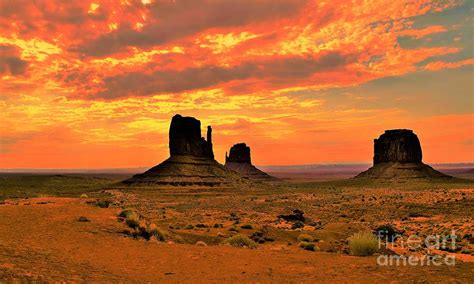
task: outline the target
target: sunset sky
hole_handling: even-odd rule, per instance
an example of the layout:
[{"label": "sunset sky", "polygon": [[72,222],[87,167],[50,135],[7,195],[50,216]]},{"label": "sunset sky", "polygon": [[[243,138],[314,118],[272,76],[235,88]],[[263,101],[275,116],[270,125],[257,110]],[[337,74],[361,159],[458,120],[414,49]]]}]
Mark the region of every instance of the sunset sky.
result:
[{"label": "sunset sky", "polygon": [[110,0],[101,1],[0,0],[0,168],[112,168],[153,166],[168,157],[168,130],[171,117],[176,113],[201,119],[204,136],[205,126],[212,124],[214,149],[217,160],[223,162],[225,152],[235,143],[246,142],[252,148],[252,159],[256,165],[279,165],[325,163],[370,162],[373,154],[373,140],[388,128],[412,128],[421,140],[425,163],[474,162],[474,59],[473,40],[474,6],[472,1],[333,0],[321,1],[286,0]]}]

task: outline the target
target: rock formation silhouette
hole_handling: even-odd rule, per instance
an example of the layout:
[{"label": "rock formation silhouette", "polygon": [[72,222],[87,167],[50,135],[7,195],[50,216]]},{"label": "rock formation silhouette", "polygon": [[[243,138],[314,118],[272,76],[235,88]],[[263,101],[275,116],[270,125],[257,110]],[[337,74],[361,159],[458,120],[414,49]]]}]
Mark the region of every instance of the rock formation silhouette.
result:
[{"label": "rock formation silhouette", "polygon": [[451,177],[435,170],[422,162],[422,151],[420,142],[417,136],[412,130],[404,129],[396,129],[394,130],[386,130],[378,139],[374,139],[374,148],[373,167],[355,177],[360,178],[365,177],[378,179],[419,178],[446,178]]},{"label": "rock formation silhouette", "polygon": [[207,131],[207,142],[201,135],[201,126],[200,121],[192,117],[183,117],[178,114],[173,117],[171,122],[169,134],[169,142],[170,156],[183,155],[189,155],[197,157],[208,158],[213,159],[214,157],[212,146],[212,130],[211,126],[208,126]]},{"label": "rock formation silhouette", "polygon": [[229,156],[228,157],[226,153],[226,158],[225,160],[226,164],[231,163],[242,163],[251,164],[250,147],[249,147],[244,143],[239,143],[232,146],[229,152]]},{"label": "rock formation silhouette", "polygon": [[422,152],[420,143],[418,137],[414,134],[412,130],[402,129],[398,129],[396,130],[388,130],[377,139],[374,139],[374,154],[373,163],[376,164],[387,162],[412,163],[422,163]]},{"label": "rock formation silhouette", "polygon": [[250,148],[244,143],[239,143],[232,146],[229,152],[229,157],[226,152],[225,162],[225,166],[230,169],[237,172],[242,176],[251,180],[256,181],[277,181],[278,179],[269,175],[266,173],[260,170],[251,164],[251,159]]},{"label": "rock formation silhouette", "polygon": [[144,173],[136,175],[122,182],[123,185],[138,187],[178,186],[213,187],[231,187],[237,184],[245,185],[250,183],[242,178],[236,173],[228,169],[214,160],[212,141],[212,128],[208,125],[207,132],[207,140],[201,137],[201,125],[200,121],[192,117],[184,117],[178,114],[172,118],[169,133],[169,143],[170,157],[160,164],[150,169]]}]

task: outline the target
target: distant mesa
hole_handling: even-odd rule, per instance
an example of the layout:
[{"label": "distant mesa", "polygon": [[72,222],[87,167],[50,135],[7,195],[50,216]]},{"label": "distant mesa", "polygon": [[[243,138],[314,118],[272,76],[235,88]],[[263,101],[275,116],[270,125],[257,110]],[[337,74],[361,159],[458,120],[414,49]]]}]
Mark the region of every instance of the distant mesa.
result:
[{"label": "distant mesa", "polygon": [[144,173],[136,175],[122,182],[124,185],[139,187],[175,186],[216,187],[230,187],[238,183],[248,183],[236,173],[228,169],[214,160],[212,140],[212,129],[209,125],[207,128],[207,140],[201,137],[201,125],[200,121],[192,117],[184,117],[178,114],[172,118],[169,133],[169,141],[170,157],[160,164],[150,169]]},{"label": "distant mesa", "polygon": [[278,179],[260,170],[251,164],[251,159],[250,148],[244,143],[239,143],[232,146],[229,152],[229,157],[226,152],[225,165],[227,168],[239,173],[242,176],[251,180],[256,181],[277,181]]},{"label": "distant mesa", "polygon": [[394,130],[386,130],[378,139],[374,139],[374,148],[373,167],[357,175],[356,178],[360,178],[365,177],[379,179],[400,179],[423,178],[429,178],[433,179],[442,178],[449,178],[451,177],[435,170],[422,162],[422,151],[420,142],[416,134],[412,130],[404,129],[396,129]]}]

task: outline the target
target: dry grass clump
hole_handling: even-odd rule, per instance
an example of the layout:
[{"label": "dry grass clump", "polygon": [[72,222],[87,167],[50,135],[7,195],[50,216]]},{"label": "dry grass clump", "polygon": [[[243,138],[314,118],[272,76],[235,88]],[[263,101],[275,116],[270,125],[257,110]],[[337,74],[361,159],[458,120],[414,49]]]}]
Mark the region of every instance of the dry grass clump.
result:
[{"label": "dry grass clump", "polygon": [[311,235],[307,234],[301,234],[298,236],[298,240],[301,242],[313,242],[314,240],[314,239]]},{"label": "dry grass clump", "polygon": [[134,211],[132,211],[125,216],[127,216],[125,220],[126,223],[129,227],[134,229],[139,227],[140,223],[140,217],[138,213]]},{"label": "dry grass clump", "polygon": [[134,229],[139,228],[141,224],[140,221],[140,215],[133,209],[124,209],[119,213],[118,217],[121,218],[125,219],[125,223],[131,228]]},{"label": "dry grass clump", "polygon": [[312,251],[317,251],[318,249],[315,245],[314,243],[303,241],[302,241],[297,245],[301,248],[305,250]]},{"label": "dry grass clump", "polygon": [[255,248],[257,247],[257,243],[256,243],[250,239],[245,235],[241,234],[237,234],[225,240],[224,243],[227,244],[237,247],[244,247],[251,248]]},{"label": "dry grass clump", "polygon": [[358,232],[353,235],[348,239],[349,243],[349,248],[351,255],[360,256],[369,256],[374,254],[378,249],[378,239],[369,231],[364,232]]},{"label": "dry grass clump", "polygon": [[167,234],[163,231],[159,229],[156,225],[152,223],[148,228],[149,235],[152,236],[156,237],[157,240],[163,242],[167,240]]},{"label": "dry grass clump", "polygon": [[133,229],[132,236],[137,237],[142,237],[149,241],[153,236],[159,241],[166,241],[168,238],[166,233],[160,229],[153,223],[148,223],[143,220],[139,213],[132,209],[123,209],[117,217],[125,219],[125,223],[132,229]]}]

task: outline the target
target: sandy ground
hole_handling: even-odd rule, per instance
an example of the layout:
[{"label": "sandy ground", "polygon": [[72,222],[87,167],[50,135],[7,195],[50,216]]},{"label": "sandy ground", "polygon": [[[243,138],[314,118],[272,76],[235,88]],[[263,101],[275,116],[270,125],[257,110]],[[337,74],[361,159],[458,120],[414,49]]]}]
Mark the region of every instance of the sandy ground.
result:
[{"label": "sandy ground", "polygon": [[[117,221],[118,208],[99,208],[86,204],[82,198],[51,198],[28,199],[0,205],[0,279],[9,280],[19,279],[26,280],[82,282],[83,281],[134,282],[157,281],[182,282],[297,282],[366,282],[370,281],[421,282],[451,282],[474,283],[474,263],[457,262],[455,266],[382,267],[376,264],[376,257],[357,257],[336,253],[303,251],[295,246],[283,247],[276,244],[263,246],[256,249],[236,248],[223,245],[203,247],[184,244],[162,243],[129,238],[120,233],[126,227]],[[87,217],[91,222],[78,222],[80,216]]]}]

